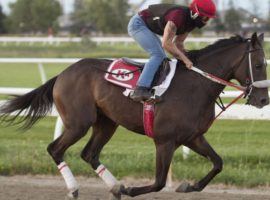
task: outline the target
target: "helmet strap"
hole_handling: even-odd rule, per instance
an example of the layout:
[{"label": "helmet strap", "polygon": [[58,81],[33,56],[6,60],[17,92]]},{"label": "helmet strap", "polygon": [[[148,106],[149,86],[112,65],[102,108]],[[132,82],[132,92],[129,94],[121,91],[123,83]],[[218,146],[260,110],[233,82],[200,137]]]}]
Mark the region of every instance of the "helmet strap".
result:
[{"label": "helmet strap", "polygon": [[190,15],[193,20],[195,20],[199,15],[199,14],[195,12],[193,15],[192,11],[190,11]]},{"label": "helmet strap", "polygon": [[194,21],[199,15],[199,11],[197,5],[195,4],[194,6],[196,11],[195,11],[194,15],[191,10],[191,17]]}]

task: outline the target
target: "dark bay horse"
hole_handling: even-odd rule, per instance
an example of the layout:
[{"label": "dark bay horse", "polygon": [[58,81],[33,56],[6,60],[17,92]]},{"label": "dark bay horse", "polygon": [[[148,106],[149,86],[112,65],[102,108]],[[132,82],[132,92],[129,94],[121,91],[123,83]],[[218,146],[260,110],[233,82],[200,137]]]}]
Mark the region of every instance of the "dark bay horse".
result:
[{"label": "dark bay horse", "polygon": [[[99,156],[104,146],[111,138],[119,125],[137,133],[144,135],[142,105],[122,95],[124,89],[104,81],[104,72],[99,69],[106,70],[112,61],[101,59],[82,59],[65,70],[60,74],[38,88],[27,94],[13,98],[0,109],[2,121],[13,122],[16,117],[7,117],[11,112],[27,110],[27,115],[20,119],[25,122],[24,127],[29,128],[39,119],[45,116],[54,103],[64,123],[64,129],[63,134],[49,145],[47,150],[57,165],[65,180],[72,197],[78,197],[78,186],[70,170],[63,159],[65,151],[85,135],[91,126],[93,130],[92,135],[81,154],[82,159],[89,163],[110,188],[115,199],[121,199],[121,195],[135,196],[147,193],[160,191],[165,185],[168,171],[174,152],[179,146],[184,145],[210,160],[213,164],[211,171],[199,181],[193,185],[187,184],[182,185],[178,188],[179,192],[201,191],[222,169],[222,159],[213,149],[204,137],[215,115],[215,101],[225,87],[206,79],[197,73],[186,69],[182,63],[178,62],[177,70],[170,87],[163,96],[163,101],[156,105],[154,127],[154,141],[156,148],[156,171],[155,182],[151,185],[140,187],[125,187],[119,184],[110,172],[100,163]],[[219,41],[203,49],[189,52],[188,56],[192,59],[196,66],[201,66],[202,70],[226,80],[236,79],[243,86],[249,86],[252,78],[256,81],[266,80],[266,65],[263,47],[263,34],[259,36],[255,33],[248,39],[237,36]],[[260,108],[269,104],[268,88],[250,88],[247,103]]]}]

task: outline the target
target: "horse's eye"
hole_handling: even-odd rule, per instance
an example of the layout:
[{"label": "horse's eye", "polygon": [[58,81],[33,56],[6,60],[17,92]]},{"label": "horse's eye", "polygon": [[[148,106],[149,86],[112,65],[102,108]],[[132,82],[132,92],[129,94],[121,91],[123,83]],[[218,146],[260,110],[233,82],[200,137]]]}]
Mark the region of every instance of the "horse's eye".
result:
[{"label": "horse's eye", "polygon": [[255,67],[256,70],[259,70],[264,66],[260,64],[256,64]]}]

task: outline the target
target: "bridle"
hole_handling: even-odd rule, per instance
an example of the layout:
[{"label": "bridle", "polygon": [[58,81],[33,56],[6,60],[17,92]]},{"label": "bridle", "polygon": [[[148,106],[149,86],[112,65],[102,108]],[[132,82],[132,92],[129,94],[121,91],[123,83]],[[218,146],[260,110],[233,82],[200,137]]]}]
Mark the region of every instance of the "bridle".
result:
[{"label": "bridle", "polygon": [[[252,49],[251,40],[252,39],[247,39],[248,42],[247,49],[244,54],[239,63],[237,64],[233,67],[233,71],[240,66],[241,66],[243,61],[245,60],[246,56],[248,56],[248,61],[247,76],[245,82],[246,83],[245,96],[243,97],[247,97],[249,100],[250,94],[251,94],[254,87],[260,88],[264,88],[268,86],[266,86],[262,87],[261,85],[262,83],[266,84],[266,82],[264,82],[268,80],[260,81],[254,81],[253,68],[252,64],[252,60],[251,56],[253,52],[259,51],[263,51],[263,49],[262,48]],[[265,63],[263,64],[266,64],[266,60],[264,57]]]},{"label": "bridle", "polygon": [[[213,75],[203,71],[194,66],[190,69],[200,74],[206,78],[211,80],[212,81],[222,85],[232,87],[237,89],[238,90],[242,91],[242,93],[226,106],[222,106],[221,109],[222,110],[215,118],[210,124],[212,124],[215,119],[220,116],[222,112],[223,112],[229,107],[243,97],[247,97],[247,103],[249,100],[249,98],[254,87],[259,88],[266,88],[270,86],[270,80],[268,80],[254,81],[254,77],[252,68],[252,61],[251,54],[256,51],[263,50],[262,48],[254,49],[252,49],[251,44],[251,39],[247,39],[248,43],[246,52],[245,53],[239,62],[233,68],[232,66],[232,71],[236,70],[237,69],[241,66],[243,61],[245,60],[246,56],[248,56],[248,65],[249,65],[247,69],[248,70],[247,75],[245,82],[246,82],[246,86],[242,86],[222,79]],[[266,59],[264,59],[265,61],[265,65],[266,63]]]},{"label": "bridle", "polygon": [[[248,42],[247,49],[239,62],[240,63],[235,64],[230,72],[237,70],[242,64],[246,57],[247,55],[248,57],[248,61],[247,76],[245,81],[246,85],[247,86],[243,86],[227,81],[208,73],[203,71],[198,68],[194,66],[190,69],[200,74],[206,78],[211,80],[212,81],[220,84],[223,85],[232,87],[244,92],[245,97],[249,97],[253,88],[255,87],[258,88],[266,88],[270,86],[270,80],[268,80],[254,81],[254,77],[252,67],[252,61],[251,54],[256,51],[263,50],[262,48],[252,49],[251,46],[251,39],[247,39]],[[266,63],[266,59],[264,59],[265,61]]]}]

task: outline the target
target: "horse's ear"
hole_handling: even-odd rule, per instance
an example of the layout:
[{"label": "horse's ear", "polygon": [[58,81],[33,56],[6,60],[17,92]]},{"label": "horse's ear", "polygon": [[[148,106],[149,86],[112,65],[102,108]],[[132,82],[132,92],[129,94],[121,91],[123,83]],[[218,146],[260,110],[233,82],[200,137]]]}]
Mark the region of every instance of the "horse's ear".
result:
[{"label": "horse's ear", "polygon": [[260,41],[257,35],[257,32],[254,32],[251,38],[251,43],[253,47],[258,43],[260,45],[263,43],[260,43]]},{"label": "horse's ear", "polygon": [[255,32],[252,34],[251,41],[252,46],[256,46],[255,45],[258,39],[257,32]]},{"label": "horse's ear", "polygon": [[264,40],[264,33],[260,34],[258,37],[258,41],[259,39],[260,44],[263,44]]}]

